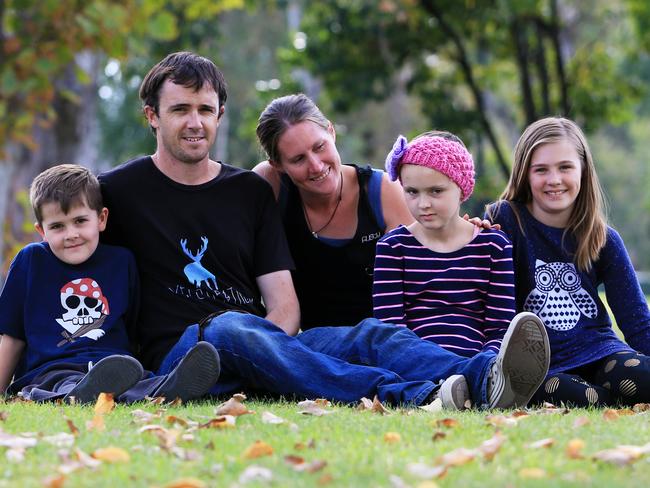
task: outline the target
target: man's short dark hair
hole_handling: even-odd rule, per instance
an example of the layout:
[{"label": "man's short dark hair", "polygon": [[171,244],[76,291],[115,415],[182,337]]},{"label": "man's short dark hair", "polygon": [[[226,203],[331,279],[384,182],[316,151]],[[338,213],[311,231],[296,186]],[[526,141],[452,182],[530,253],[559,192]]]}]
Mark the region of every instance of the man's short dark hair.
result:
[{"label": "man's short dark hair", "polygon": [[218,96],[220,108],[224,106],[227,98],[226,83],[223,74],[211,60],[191,52],[177,52],[168,55],[151,69],[145,77],[140,87],[139,95],[143,103],[143,107],[148,106],[152,107],[155,113],[159,113],[160,90],[167,78],[176,84],[198,91],[207,83],[214,89]]},{"label": "man's short dark hair", "polygon": [[42,225],[42,207],[47,203],[58,203],[66,215],[72,206],[85,203],[99,214],[103,207],[103,201],[99,181],[87,168],[74,164],[61,164],[42,171],[33,181],[30,188],[30,200],[37,222]]}]

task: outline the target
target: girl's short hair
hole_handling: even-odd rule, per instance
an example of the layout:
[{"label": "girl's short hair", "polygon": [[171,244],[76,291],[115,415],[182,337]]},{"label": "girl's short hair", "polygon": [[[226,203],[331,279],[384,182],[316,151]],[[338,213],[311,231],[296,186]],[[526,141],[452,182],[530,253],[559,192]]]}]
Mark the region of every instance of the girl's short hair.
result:
[{"label": "girl's short hair", "polygon": [[278,151],[278,141],[282,134],[290,127],[304,121],[310,121],[327,130],[331,123],[322,113],[312,100],[300,93],[277,98],[270,102],[260,115],[256,131],[259,142],[271,161],[280,162],[280,155]]},{"label": "girl's short hair", "polygon": [[[573,235],[577,244],[574,260],[579,270],[588,271],[606,243],[607,225],[603,192],[596,172],[592,154],[584,134],[576,123],[563,117],[549,117],[538,120],[527,127],[515,145],[513,167],[507,186],[499,198],[496,209],[502,201],[515,202],[526,205],[532,201],[532,193],[529,181],[529,174],[532,155],[536,149],[543,145],[567,140],[573,145],[581,161],[581,186],[564,232]],[[521,223],[516,207],[512,206],[518,221]]]}]

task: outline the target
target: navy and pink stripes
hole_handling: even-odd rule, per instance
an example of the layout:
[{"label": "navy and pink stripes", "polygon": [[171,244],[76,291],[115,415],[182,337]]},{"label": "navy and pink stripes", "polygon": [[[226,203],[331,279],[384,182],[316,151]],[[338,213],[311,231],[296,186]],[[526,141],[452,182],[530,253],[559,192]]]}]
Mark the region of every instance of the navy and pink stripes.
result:
[{"label": "navy and pink stripes", "polygon": [[408,327],[424,339],[434,341],[443,347],[460,355],[470,357],[484,350],[498,351],[504,334],[515,313],[515,299],[512,246],[505,234],[496,230],[484,230],[462,249],[449,253],[437,253],[425,247],[403,226],[399,226],[381,239],[377,245],[374,273],[373,300],[375,317],[385,322]]}]

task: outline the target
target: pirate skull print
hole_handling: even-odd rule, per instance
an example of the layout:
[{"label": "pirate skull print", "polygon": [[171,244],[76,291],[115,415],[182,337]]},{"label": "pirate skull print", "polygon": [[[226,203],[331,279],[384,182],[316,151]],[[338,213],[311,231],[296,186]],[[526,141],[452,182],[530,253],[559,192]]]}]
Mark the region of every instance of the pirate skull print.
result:
[{"label": "pirate skull print", "polygon": [[108,302],[97,282],[91,278],[82,278],[68,282],[60,289],[60,302],[65,311],[56,320],[65,330],[61,332],[65,340],[59,345],[74,341],[81,337],[85,337],[96,340],[103,336],[105,332],[101,329],[105,316],[109,314],[109,307]]}]

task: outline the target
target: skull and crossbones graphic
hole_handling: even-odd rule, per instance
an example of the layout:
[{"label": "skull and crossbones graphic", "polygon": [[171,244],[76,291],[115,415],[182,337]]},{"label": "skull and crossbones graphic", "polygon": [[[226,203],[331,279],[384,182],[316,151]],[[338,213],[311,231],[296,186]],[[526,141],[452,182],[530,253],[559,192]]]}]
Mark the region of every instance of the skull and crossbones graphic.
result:
[{"label": "skull and crossbones graphic", "polygon": [[66,311],[56,320],[65,330],[61,332],[64,338],[57,347],[73,342],[80,337],[85,337],[96,340],[103,336],[106,332],[100,328],[109,312],[108,302],[97,282],[90,278],[74,279],[66,284],[60,290],[61,304]]}]

